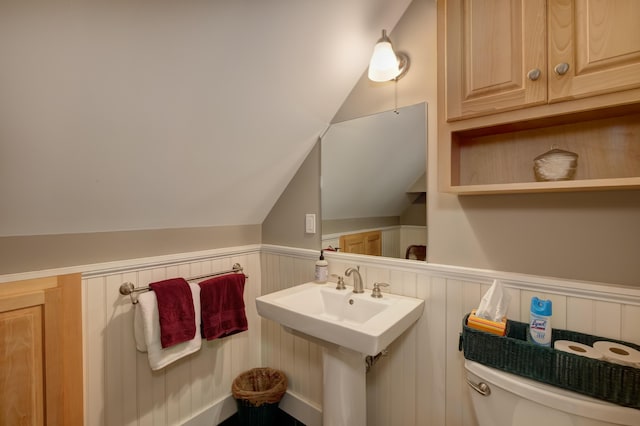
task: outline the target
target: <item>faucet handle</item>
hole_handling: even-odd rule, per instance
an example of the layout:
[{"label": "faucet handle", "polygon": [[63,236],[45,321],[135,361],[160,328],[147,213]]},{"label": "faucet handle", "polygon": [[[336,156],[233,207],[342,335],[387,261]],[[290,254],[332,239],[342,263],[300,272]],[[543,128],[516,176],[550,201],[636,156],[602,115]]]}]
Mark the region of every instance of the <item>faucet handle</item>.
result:
[{"label": "faucet handle", "polygon": [[378,298],[382,298],[382,293],[380,287],[389,287],[390,285],[391,284],[381,282],[377,282],[373,284],[373,288],[372,292],[371,297]]},{"label": "faucet handle", "polygon": [[332,277],[336,277],[337,279],[337,283],[336,290],[345,290],[346,288],[343,277],[337,274],[331,274]]}]

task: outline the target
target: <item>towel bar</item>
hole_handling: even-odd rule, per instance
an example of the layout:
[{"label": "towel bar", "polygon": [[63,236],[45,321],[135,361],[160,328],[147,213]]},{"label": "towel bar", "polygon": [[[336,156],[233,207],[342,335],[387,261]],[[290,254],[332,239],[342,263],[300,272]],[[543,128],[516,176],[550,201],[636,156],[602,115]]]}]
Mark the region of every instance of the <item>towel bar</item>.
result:
[{"label": "towel bar", "polygon": [[[119,288],[119,293],[124,296],[129,295],[133,304],[137,304],[138,302],[136,298],[134,297],[135,293],[150,290],[149,286],[139,287],[135,287],[133,283],[129,282],[124,282]],[[186,281],[194,281],[199,280],[210,277],[232,273],[239,273],[243,271],[243,267],[239,263],[235,263],[230,270],[215,272],[207,274],[186,278]],[[248,277],[245,273],[245,277],[248,278]]]}]

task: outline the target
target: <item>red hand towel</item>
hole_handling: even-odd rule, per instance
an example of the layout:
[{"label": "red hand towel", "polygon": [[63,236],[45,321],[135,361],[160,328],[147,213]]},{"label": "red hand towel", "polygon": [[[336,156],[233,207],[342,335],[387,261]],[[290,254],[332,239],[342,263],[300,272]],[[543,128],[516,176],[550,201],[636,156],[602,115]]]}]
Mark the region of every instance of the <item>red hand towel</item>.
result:
[{"label": "red hand towel", "polygon": [[161,345],[163,349],[177,344],[191,340],[195,337],[196,330],[195,321],[195,311],[193,301],[192,292],[186,280],[182,278],[175,278],[152,283],[149,286],[155,293],[157,300],[161,333]]},{"label": "red hand towel", "polygon": [[201,291],[200,295],[201,301],[201,318],[202,336],[208,340],[227,336],[247,330],[248,326],[243,297],[245,278],[243,273],[235,273],[216,277],[200,282]]}]

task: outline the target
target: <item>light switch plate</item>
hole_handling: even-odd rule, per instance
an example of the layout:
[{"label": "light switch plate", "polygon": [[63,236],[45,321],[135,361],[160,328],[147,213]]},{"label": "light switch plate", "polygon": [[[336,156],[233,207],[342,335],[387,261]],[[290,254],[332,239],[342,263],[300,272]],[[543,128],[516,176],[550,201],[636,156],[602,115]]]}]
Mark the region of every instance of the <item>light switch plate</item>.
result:
[{"label": "light switch plate", "polygon": [[315,234],[316,232],[316,215],[314,214],[306,214],[305,217],[305,232],[309,234]]}]

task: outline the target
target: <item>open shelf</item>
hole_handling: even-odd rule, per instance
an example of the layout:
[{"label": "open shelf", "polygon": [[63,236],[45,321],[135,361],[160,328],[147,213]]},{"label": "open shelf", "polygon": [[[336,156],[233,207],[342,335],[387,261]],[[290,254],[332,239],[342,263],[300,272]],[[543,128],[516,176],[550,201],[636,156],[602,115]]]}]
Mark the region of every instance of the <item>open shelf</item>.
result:
[{"label": "open shelf", "polygon": [[[488,127],[458,130],[451,133],[451,192],[461,194],[511,192],[535,192],[635,188],[640,188],[640,105],[620,107],[537,119],[528,121],[495,125]],[[578,154],[578,164],[573,180],[537,182],[535,176],[533,166],[534,159],[553,148],[557,148]]]}]

